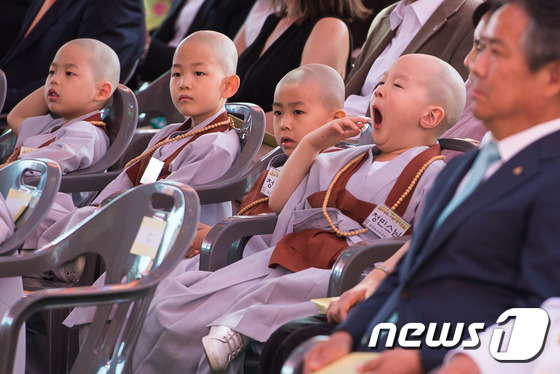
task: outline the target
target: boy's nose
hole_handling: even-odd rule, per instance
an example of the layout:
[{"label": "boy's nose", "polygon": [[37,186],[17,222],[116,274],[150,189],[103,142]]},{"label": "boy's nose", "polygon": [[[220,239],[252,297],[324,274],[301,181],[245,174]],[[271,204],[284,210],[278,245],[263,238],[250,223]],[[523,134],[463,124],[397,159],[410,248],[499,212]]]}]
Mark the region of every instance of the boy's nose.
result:
[{"label": "boy's nose", "polygon": [[190,87],[189,83],[187,79],[182,78],[179,82],[179,85],[180,89],[186,89]]},{"label": "boy's nose", "polygon": [[48,81],[49,82],[52,84],[57,84],[58,82],[58,74],[55,73],[55,74],[50,75]]},{"label": "boy's nose", "polygon": [[290,127],[290,121],[285,117],[281,120],[280,129],[284,131],[289,129]]}]

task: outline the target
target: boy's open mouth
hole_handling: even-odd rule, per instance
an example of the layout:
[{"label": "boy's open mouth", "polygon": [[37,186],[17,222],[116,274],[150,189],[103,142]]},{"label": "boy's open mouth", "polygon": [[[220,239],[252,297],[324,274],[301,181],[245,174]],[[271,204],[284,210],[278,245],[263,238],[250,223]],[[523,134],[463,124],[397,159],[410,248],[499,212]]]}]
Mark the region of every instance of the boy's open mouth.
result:
[{"label": "boy's open mouth", "polygon": [[59,96],[57,92],[53,89],[52,88],[48,90],[47,93],[48,98],[55,98]]},{"label": "boy's open mouth", "polygon": [[373,111],[372,116],[373,114],[373,123],[374,127],[378,128],[380,127],[382,123],[383,117],[380,111],[374,106],[372,109]]}]

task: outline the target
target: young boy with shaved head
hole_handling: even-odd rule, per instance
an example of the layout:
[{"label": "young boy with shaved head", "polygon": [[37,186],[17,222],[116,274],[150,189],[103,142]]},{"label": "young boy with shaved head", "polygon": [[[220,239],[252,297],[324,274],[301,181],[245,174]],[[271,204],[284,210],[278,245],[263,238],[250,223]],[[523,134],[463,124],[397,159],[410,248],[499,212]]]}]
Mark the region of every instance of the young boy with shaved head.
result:
[{"label": "young boy with shaved head", "polygon": [[[141,183],[148,164],[154,159],[165,163],[155,175],[150,175],[148,179],[157,180],[165,178],[188,184],[198,185],[210,182],[222,176],[230,168],[240,151],[239,139],[233,128],[233,121],[228,117],[225,107],[226,100],[236,92],[239,86],[239,78],[236,74],[237,56],[234,43],[223,34],[212,31],[200,31],[192,34],[181,42],[175,52],[171,69],[170,90],[173,102],[178,111],[187,118],[186,123],[169,125],[156,134],[142,155],[127,164],[126,170],[104,189],[97,199],[98,203],[115,192],[133,187]],[[230,203],[203,205],[201,212],[201,223],[213,224],[232,214]],[[152,154],[148,150],[157,145],[157,149]],[[160,144],[169,139],[168,143]]]},{"label": "young boy with shaved head", "polygon": [[[409,55],[401,60],[385,74],[385,84],[378,88],[372,105],[377,114],[374,123],[374,137],[383,143],[376,147],[366,146],[331,153],[322,151],[349,137],[358,135],[366,119],[359,117],[346,117],[340,108],[329,108],[331,121],[304,136],[286,163],[272,191],[269,204],[273,210],[281,211],[271,240],[275,246],[252,255],[215,272],[190,271],[178,276],[156,295],[149,310],[134,356],[134,370],[138,373],[156,373],[165,370],[195,373],[224,370],[251,341],[264,342],[279,325],[296,318],[314,314],[316,309],[309,299],[326,296],[328,276],[332,265],[339,253],[355,242],[384,236],[361,225],[366,221],[393,216],[404,227],[403,231],[388,234],[400,235],[406,231],[433,179],[443,166],[437,138],[461,114],[462,106],[450,104],[434,93],[435,88],[449,90],[457,100],[465,99],[464,85],[458,73],[445,62],[430,56]],[[294,85],[286,84],[279,87],[298,89],[302,98],[280,98],[281,89],[276,92],[275,121],[284,121],[283,112],[305,117],[322,108],[292,107],[297,101],[305,102],[316,95],[310,80]],[[313,79],[319,87],[335,87],[326,75],[316,74]],[[390,111],[404,108],[409,112],[402,119]],[[201,337],[204,349],[205,359],[200,342]]]},{"label": "young boy with shaved head", "polygon": [[59,164],[62,172],[66,173],[86,168],[100,160],[105,154],[109,146],[109,139],[105,130],[105,125],[101,120],[100,110],[106,105],[117,87],[120,73],[119,59],[115,52],[105,44],[95,39],[77,39],[67,43],[60,48],[51,64],[45,85],[33,92],[12,109],[7,118],[9,126],[18,137],[15,150],[7,162],[18,159],[42,157],[51,159]]},{"label": "young boy with shaved head", "polygon": [[[335,70],[327,65],[317,64],[308,64],[293,70],[284,76],[277,86],[273,103],[274,129],[276,140],[283,153],[272,158],[266,170],[261,173],[248,193],[242,201],[238,215],[252,215],[272,212],[268,205],[268,199],[275,179],[268,178],[268,174],[279,172],[287,159],[292,153],[303,137],[308,133],[316,129],[335,117],[344,115],[339,109],[343,104],[344,100],[342,79],[337,79]],[[257,251],[269,247],[263,240],[264,236],[254,236],[246,246],[244,252],[245,257]],[[200,224],[189,258],[199,253],[201,244],[211,226]],[[339,148],[332,148],[327,151],[341,150]],[[263,188],[266,179],[268,188]]]},{"label": "young boy with shaved head", "polygon": [[[60,194],[44,221],[40,225],[35,237],[28,239],[25,244],[25,248],[38,248],[48,243],[93,213],[101,202],[111,195],[144,183],[148,183],[161,179],[169,179],[188,184],[204,184],[221,177],[230,167],[240,151],[239,139],[233,128],[233,121],[228,117],[225,107],[226,100],[235,93],[239,85],[239,79],[235,74],[237,55],[234,43],[223,34],[212,31],[198,31],[182,41],[176,50],[171,69],[170,89],[174,106],[187,118],[184,123],[172,124],[158,131],[142,154],[127,164],[124,171],[103,190],[91,206],[77,209]],[[205,205],[201,208],[201,222],[212,225],[222,219],[231,215],[231,202]],[[69,271],[74,279],[74,266],[69,266]]]}]

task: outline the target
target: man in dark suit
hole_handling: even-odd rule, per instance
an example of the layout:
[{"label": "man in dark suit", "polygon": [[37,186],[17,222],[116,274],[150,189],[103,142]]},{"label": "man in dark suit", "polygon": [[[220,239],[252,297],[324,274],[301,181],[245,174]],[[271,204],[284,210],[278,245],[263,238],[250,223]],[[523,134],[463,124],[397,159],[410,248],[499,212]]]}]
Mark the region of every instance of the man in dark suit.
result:
[{"label": "man in dark suit", "polygon": [[[354,350],[367,350],[373,327],[382,322],[394,321],[398,329],[411,322],[436,325],[482,322],[487,326],[492,325],[503,311],[516,307],[537,307],[547,298],[560,295],[560,222],[557,218],[560,207],[560,147],[560,47],[556,41],[560,31],[560,3],[556,0],[512,0],[493,15],[481,37],[478,56],[470,65],[473,86],[474,114],[483,120],[492,135],[491,140],[478,151],[454,159],[435,182],[413,236],[408,253],[372,296],[354,308],[328,341],[317,345],[306,357],[306,370],[316,369]],[[420,373],[439,365],[447,349],[426,347],[424,336],[413,340],[421,342],[421,349],[397,348],[385,351],[377,358],[363,365],[361,370],[379,373]],[[383,339],[378,346],[385,347]],[[463,338],[469,337],[465,330]]]},{"label": "man in dark suit", "polygon": [[0,19],[0,35],[2,36],[0,39],[0,58],[7,52],[16,39],[19,34],[19,31],[22,25],[26,12],[31,0],[5,0],[0,2],[0,12],[3,16]]},{"label": "man in dark suit", "polygon": [[119,57],[121,65],[121,80],[128,74],[143,51],[145,36],[145,20],[143,0],[32,0],[25,17],[22,28],[16,41],[5,55],[0,57],[0,68],[6,73],[8,85],[7,99],[3,111],[7,112],[27,95],[44,84],[45,78],[52,60],[58,49],[68,41],[78,38],[92,38],[100,40],[111,47]]},{"label": "man in dark suit", "polygon": [[[186,33],[179,38],[182,39],[196,31],[203,30],[212,30],[220,32],[226,35],[233,40],[248,14],[255,0],[204,0]],[[175,0],[167,16],[159,27],[153,34],[150,42],[148,51],[139,68],[139,78],[144,81],[152,81],[170,69],[175,48],[167,43],[176,37],[176,23],[180,15],[182,10],[190,0]]]}]

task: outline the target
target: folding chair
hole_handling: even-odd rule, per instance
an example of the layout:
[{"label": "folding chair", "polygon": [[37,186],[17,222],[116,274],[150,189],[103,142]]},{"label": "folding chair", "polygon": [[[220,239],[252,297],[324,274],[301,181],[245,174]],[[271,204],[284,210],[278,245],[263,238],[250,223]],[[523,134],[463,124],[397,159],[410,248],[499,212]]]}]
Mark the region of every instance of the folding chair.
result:
[{"label": "folding chair", "polygon": [[[0,243],[0,256],[5,256],[10,255],[20,248],[24,241],[35,229],[44,218],[51,206],[58,191],[60,182],[60,169],[58,165],[50,160],[44,159],[27,159],[18,161],[9,164],[0,169],[0,192],[6,200],[11,190],[23,192],[30,195],[30,199],[27,207],[15,222],[16,229],[13,235],[2,243]],[[40,176],[37,186],[28,185],[24,183],[23,176],[27,173],[32,171]]]},{"label": "folding chair", "polygon": [[5,348],[0,351],[0,373],[11,373],[18,334],[24,321],[39,310],[80,306],[96,306],[90,329],[69,373],[90,373],[94,372],[119,373],[129,370],[131,356],[151,299],[159,281],[169,272],[184,255],[195,235],[199,214],[199,203],[195,191],[187,186],[167,181],[135,187],[109,203],[76,227],[41,249],[22,255],[0,258],[0,275],[5,277],[38,272],[52,268],[84,253],[97,253],[103,258],[106,269],[105,285],[101,287],[83,287],[44,290],[28,294],[18,302],[5,314],[0,326],[0,345]]},{"label": "folding chair", "polygon": [[10,156],[13,152],[17,139],[17,137],[10,128],[6,128],[0,136],[0,164],[3,164]]},{"label": "folding chair", "polygon": [[[111,102],[101,112],[103,120],[107,123],[107,130],[110,141],[110,145],[105,155],[98,162],[88,167],[65,175],[78,175],[103,172],[118,161],[132,139],[136,125],[138,114],[136,99],[133,92],[125,86],[119,85],[112,98]],[[4,162],[13,152],[17,138],[9,128],[5,133],[0,136],[0,162]]]},{"label": "folding chair", "polygon": [[[252,236],[272,233],[276,224],[277,214],[266,214],[268,215],[248,216],[234,216],[221,221],[210,230],[202,243],[200,259],[200,270],[214,271],[242,258],[245,245]],[[442,150],[445,149],[464,152],[476,148],[477,144],[465,139],[439,139]]]},{"label": "folding chair", "polygon": [[[242,197],[248,190],[246,186],[247,182],[242,176],[249,172],[251,162],[258,151],[264,135],[264,113],[261,108],[253,104],[245,103],[230,103],[225,105],[228,113],[243,120],[235,129],[239,137],[241,152],[230,168],[222,177],[203,185],[192,185],[199,195],[201,204],[209,204],[230,201]],[[93,175],[81,175],[64,178],[61,187],[61,191],[68,192],[100,191],[112,181],[123,170],[116,170],[105,173],[100,173]],[[138,144],[149,142],[148,138],[151,134],[155,134],[155,130],[137,129]],[[126,152],[127,157],[133,158],[145,150],[135,145],[134,151]],[[129,160],[124,158],[117,163],[122,166]]]},{"label": "folding chair", "polygon": [[138,127],[153,126],[150,121],[163,118],[165,122],[158,126],[161,127],[166,124],[184,122],[184,117],[177,110],[173,103],[169,87],[171,72],[168,71],[152,82],[145,88],[137,91],[136,94],[138,100],[139,112],[139,118]]},{"label": "folding chair", "polygon": [[303,361],[307,353],[318,343],[322,341],[328,340],[329,337],[324,335],[320,335],[309,339],[297,346],[290,355],[282,367],[282,374],[298,374],[302,373],[303,369]]},{"label": "folding chair", "polygon": [[262,143],[265,131],[265,115],[263,111],[259,106],[248,103],[227,103],[226,107],[227,113],[244,120],[242,124],[235,129],[239,137],[241,148],[241,152],[228,171],[219,179],[203,185],[192,185],[198,194],[202,204],[210,204],[234,200],[240,198],[246,194],[250,188],[245,177],[245,173],[249,172],[251,168],[251,162],[255,157]]},{"label": "folding chair", "polygon": [[113,95],[112,104],[102,111],[102,118],[107,124],[107,130],[109,134],[110,145],[105,155],[96,163],[86,168],[72,173],[73,175],[103,172],[118,161],[131,141],[135,130],[138,117],[138,106],[135,95],[130,89],[123,85],[120,85]]},{"label": "folding chair", "polygon": [[0,69],[0,113],[3,108],[5,101],[7,93],[7,81],[5,73]]}]

